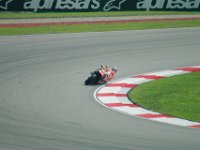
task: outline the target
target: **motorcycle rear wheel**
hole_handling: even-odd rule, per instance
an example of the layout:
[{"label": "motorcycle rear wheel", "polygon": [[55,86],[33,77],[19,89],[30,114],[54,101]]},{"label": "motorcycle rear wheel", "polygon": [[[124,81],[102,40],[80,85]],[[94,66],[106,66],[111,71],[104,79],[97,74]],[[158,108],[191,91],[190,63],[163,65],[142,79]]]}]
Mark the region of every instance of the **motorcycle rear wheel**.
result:
[{"label": "motorcycle rear wheel", "polygon": [[91,76],[85,81],[85,85],[93,85],[97,84],[99,80],[98,79],[96,76]]}]

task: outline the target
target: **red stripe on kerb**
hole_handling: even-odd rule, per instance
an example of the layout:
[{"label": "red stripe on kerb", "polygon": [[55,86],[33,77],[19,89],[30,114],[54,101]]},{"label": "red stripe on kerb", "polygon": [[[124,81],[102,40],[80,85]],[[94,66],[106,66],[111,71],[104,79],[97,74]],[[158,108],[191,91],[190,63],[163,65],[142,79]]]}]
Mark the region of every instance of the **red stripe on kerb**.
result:
[{"label": "red stripe on kerb", "polygon": [[120,83],[110,83],[112,84],[107,84],[106,87],[117,87],[130,88],[134,88],[138,85],[134,84]]},{"label": "red stripe on kerb", "polygon": [[190,126],[188,127],[196,128],[200,128],[200,124],[195,125]]},{"label": "red stripe on kerb", "polygon": [[140,115],[136,115],[143,118],[159,118],[163,117],[167,118],[171,118],[173,117],[162,114],[138,114]]},{"label": "red stripe on kerb", "polygon": [[160,76],[152,75],[138,75],[140,76],[135,76],[132,78],[139,78],[152,79],[157,80],[162,78],[166,78],[164,76]]},{"label": "red stripe on kerb", "polygon": [[134,104],[130,104],[116,103],[109,103],[107,104],[106,105],[106,106],[111,107],[118,107],[123,106],[136,107],[140,107]]},{"label": "red stripe on kerb", "polygon": [[106,96],[113,97],[111,96],[116,97],[127,97],[127,94],[122,94],[108,93],[97,93],[97,96],[102,97],[108,97]]},{"label": "red stripe on kerb", "polygon": [[190,67],[186,68],[179,68],[175,70],[180,70],[194,72],[200,72],[200,68],[193,68]]}]

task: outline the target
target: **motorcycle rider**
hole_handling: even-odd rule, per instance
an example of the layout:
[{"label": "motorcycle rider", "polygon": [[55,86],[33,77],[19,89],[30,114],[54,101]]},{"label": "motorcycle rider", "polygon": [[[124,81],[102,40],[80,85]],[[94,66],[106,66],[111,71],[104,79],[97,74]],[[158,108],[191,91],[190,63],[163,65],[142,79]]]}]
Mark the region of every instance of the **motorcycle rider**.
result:
[{"label": "motorcycle rider", "polygon": [[92,76],[94,73],[97,77],[98,81],[96,81],[97,83],[102,84],[106,84],[106,83],[114,78],[116,73],[117,73],[118,70],[117,67],[112,68],[112,69],[107,66],[105,66],[101,65],[100,68],[93,72],[91,72]]},{"label": "motorcycle rider", "polygon": [[104,84],[113,79],[115,76],[118,70],[118,69],[119,68],[115,67],[111,69],[107,66],[103,67],[105,66],[101,66],[101,70],[103,70],[104,74],[103,78],[102,79],[102,83]]}]

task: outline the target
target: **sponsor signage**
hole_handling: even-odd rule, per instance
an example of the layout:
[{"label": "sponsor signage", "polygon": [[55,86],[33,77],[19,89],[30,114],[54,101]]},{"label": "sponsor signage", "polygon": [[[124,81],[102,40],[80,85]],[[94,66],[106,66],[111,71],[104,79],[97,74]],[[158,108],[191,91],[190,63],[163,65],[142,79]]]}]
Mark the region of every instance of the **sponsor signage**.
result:
[{"label": "sponsor signage", "polygon": [[153,10],[181,10],[196,11],[200,11],[200,0],[0,0],[0,11],[30,11],[34,12],[55,11],[69,11],[78,12],[83,11],[81,12],[92,11],[117,11],[138,10],[144,10],[148,11]]}]

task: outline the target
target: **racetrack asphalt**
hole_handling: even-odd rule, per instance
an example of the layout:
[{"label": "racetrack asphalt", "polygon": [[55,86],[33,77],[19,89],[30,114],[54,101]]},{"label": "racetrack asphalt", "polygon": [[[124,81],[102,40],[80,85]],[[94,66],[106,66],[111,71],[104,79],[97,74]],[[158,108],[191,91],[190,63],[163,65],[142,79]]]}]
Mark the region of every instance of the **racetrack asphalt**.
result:
[{"label": "racetrack asphalt", "polygon": [[99,86],[83,86],[84,80],[88,77],[89,73],[101,65],[116,66],[120,69],[115,80],[132,75],[159,70],[176,68],[184,66],[193,66],[199,64],[200,48],[199,40],[200,30],[199,26],[194,28],[130,31],[104,32],[89,33],[37,35],[11,36],[0,36],[0,148],[8,150],[100,150],[181,150],[198,150],[200,147],[200,131],[197,129],[192,129],[154,122],[118,113],[110,110],[102,106],[94,100],[93,93]]}]

